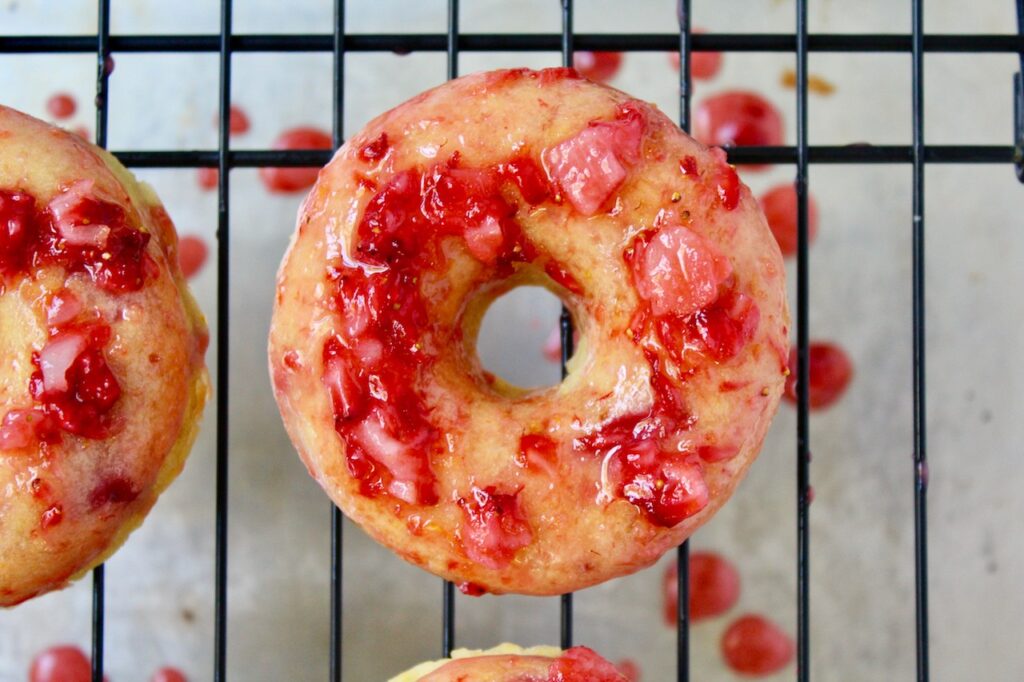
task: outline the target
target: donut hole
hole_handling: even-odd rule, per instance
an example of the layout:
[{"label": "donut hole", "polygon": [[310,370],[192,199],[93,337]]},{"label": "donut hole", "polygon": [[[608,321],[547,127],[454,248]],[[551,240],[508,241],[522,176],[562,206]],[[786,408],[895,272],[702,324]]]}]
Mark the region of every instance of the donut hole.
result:
[{"label": "donut hole", "polygon": [[561,367],[557,359],[559,346],[551,344],[558,339],[559,322],[563,303],[555,294],[543,286],[521,285],[513,288],[491,301],[484,314],[476,341],[476,350],[482,368],[514,386],[531,389],[538,389],[557,385],[561,380]]}]

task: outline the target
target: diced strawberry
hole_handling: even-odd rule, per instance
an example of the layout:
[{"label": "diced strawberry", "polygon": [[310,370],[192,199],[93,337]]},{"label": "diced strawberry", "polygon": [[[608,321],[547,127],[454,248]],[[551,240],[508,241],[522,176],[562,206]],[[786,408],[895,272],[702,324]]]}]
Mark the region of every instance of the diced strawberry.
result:
[{"label": "diced strawberry", "polygon": [[377,138],[365,144],[358,150],[357,154],[360,159],[368,163],[376,162],[383,158],[387,153],[390,146],[386,132],[382,132]]},{"label": "diced strawberry", "polygon": [[558,476],[558,466],[557,445],[555,441],[545,435],[533,433],[521,435],[519,450],[513,461],[519,466],[541,472],[553,479]]},{"label": "diced strawberry", "polygon": [[596,82],[607,82],[619,71],[623,57],[622,52],[604,52],[576,51],[574,55],[574,67],[583,77]]},{"label": "diced strawberry", "polygon": [[521,155],[497,166],[499,175],[514,182],[519,189],[525,201],[532,205],[540,204],[550,196],[551,190],[549,181],[532,157]]},{"label": "diced strawberry", "polygon": [[645,125],[642,113],[630,103],[623,106],[616,120],[593,122],[574,136],[546,150],[543,155],[546,170],[554,183],[558,185],[576,210],[586,216],[595,214],[609,199],[627,177],[627,165],[634,165],[640,161],[641,143]]},{"label": "diced strawberry", "polygon": [[353,434],[356,441],[367,453],[386,468],[392,477],[387,489],[392,496],[411,504],[430,504],[438,499],[434,487],[435,479],[427,463],[425,454],[419,451],[415,443],[406,443],[399,440],[389,431],[385,417],[381,413],[381,408],[374,408],[368,416],[354,429]]},{"label": "diced strawberry", "polygon": [[718,286],[730,276],[732,269],[729,261],[711,242],[685,227],[669,225],[653,234],[640,237],[633,244],[634,253],[631,257],[636,287],[639,295],[650,303],[652,311],[656,316],[669,315],[686,316],[710,304],[718,297]]},{"label": "diced strawberry", "polygon": [[723,657],[731,669],[742,674],[764,676],[780,671],[790,663],[794,655],[794,644],[791,638],[776,624],[759,615],[749,614],[740,617],[727,628],[721,640],[721,648]]},{"label": "diced strawberry", "polygon": [[35,422],[43,415],[32,409],[12,409],[6,413],[0,425],[0,451],[21,449],[30,446],[36,442]]},{"label": "diced strawberry", "polygon": [[697,453],[701,460],[708,463],[715,463],[728,460],[733,458],[739,454],[739,447],[732,445],[702,445],[697,447]]},{"label": "diced strawberry", "polygon": [[[760,197],[760,203],[770,229],[778,243],[783,256],[790,256],[796,253],[798,245],[797,195],[793,184],[787,183],[773,188]],[[812,196],[808,195],[808,213],[807,236],[809,244],[816,237],[818,225],[818,209]]]},{"label": "diced strawberry", "polygon": [[469,250],[477,259],[486,264],[492,264],[496,261],[503,243],[504,238],[499,221],[491,215],[486,215],[478,225],[465,228],[464,236]]},{"label": "diced strawberry", "polygon": [[493,485],[482,488],[473,486],[470,496],[459,498],[458,503],[463,513],[460,537],[463,548],[470,559],[488,568],[501,569],[509,564],[518,550],[532,543],[532,533],[518,506],[517,493],[509,494],[498,493]]},{"label": "diced strawberry", "polygon": [[[694,551],[689,554],[689,611],[690,619],[695,621],[718,616],[727,612],[738,602],[740,593],[740,576],[735,566],[721,555],[713,552]],[[663,577],[664,599],[664,615],[666,623],[671,626],[675,626],[677,619],[678,593],[678,565],[674,562],[667,567]]]},{"label": "diced strawberry", "polygon": [[725,209],[730,211],[737,208],[741,194],[741,183],[734,167],[728,163],[727,154],[721,149],[716,147],[711,149],[711,155],[717,159],[717,167],[711,179],[714,184],[714,189],[716,196]]},{"label": "diced strawberry", "polygon": [[332,403],[333,411],[336,421],[347,421],[362,415],[365,409],[368,389],[365,382],[360,381],[350,366],[344,347],[337,338],[330,338],[324,346],[324,370],[321,381],[327,389]]},{"label": "diced strawberry", "polygon": [[47,325],[51,328],[60,327],[70,322],[81,313],[83,306],[76,296],[70,290],[62,289],[61,291],[48,297],[46,305]]},{"label": "diced strawberry", "polygon": [[44,393],[66,392],[68,388],[67,375],[72,365],[85,349],[88,342],[85,332],[74,330],[58,334],[51,338],[39,353],[38,360],[38,365],[42,375]]},{"label": "diced strawberry", "polygon": [[628,679],[617,670],[615,666],[587,647],[577,646],[567,650],[550,664],[548,671],[548,682],[624,682]]},{"label": "diced strawberry", "polygon": [[[821,341],[811,343],[809,347],[809,408],[814,409],[826,408],[836,402],[845,392],[853,376],[853,364],[846,352],[836,344]],[[797,348],[792,347],[789,358],[789,367],[790,371],[785,384],[784,397],[793,403],[797,403]]]},{"label": "diced strawberry", "polygon": [[37,233],[36,218],[36,207],[33,197],[23,192],[0,190],[0,275],[17,272],[28,266],[28,259],[35,242]]},{"label": "diced strawberry", "polygon": [[710,305],[696,312],[690,323],[707,354],[712,358],[720,362],[733,358],[749,343],[756,333],[760,318],[759,308],[753,299],[734,290],[728,290],[720,296]]}]

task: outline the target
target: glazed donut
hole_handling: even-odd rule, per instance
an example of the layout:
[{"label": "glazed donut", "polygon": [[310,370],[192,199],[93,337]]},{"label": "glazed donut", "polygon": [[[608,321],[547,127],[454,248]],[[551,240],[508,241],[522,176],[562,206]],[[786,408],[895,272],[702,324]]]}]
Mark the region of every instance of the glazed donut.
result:
[{"label": "glazed donut", "polygon": [[588,648],[579,646],[563,651],[554,647],[541,646],[525,648],[506,643],[485,651],[460,649],[453,651],[451,658],[423,663],[389,680],[389,682],[460,682],[468,680],[475,682],[521,682],[527,680],[531,682],[626,682],[626,678],[610,663]]},{"label": "glazed donut", "polygon": [[208,339],[205,323],[179,272],[175,228],[156,195],[109,154],[74,135],[0,105],[0,330],[0,572],[0,606],[10,606],[67,584],[107,558],[141,522],[161,492],[180,471],[193,440],[209,387],[203,357]]},{"label": "glazed donut", "polygon": [[[645,567],[690,535],[724,503],[755,457],[779,401],[786,371],[788,318],[781,255],[756,203],[720,150],[702,147],[652,106],[563,70],[519,69],[469,75],[428,91],[376,119],[337,152],[300,209],[297,229],[280,271],[269,345],[271,381],[287,429],[307,469],[348,516],[398,554],[472,592],[558,594]],[[523,283],[546,286],[569,307],[581,338],[566,379],[556,387],[527,391],[482,370],[474,348],[483,312],[496,297]]]}]

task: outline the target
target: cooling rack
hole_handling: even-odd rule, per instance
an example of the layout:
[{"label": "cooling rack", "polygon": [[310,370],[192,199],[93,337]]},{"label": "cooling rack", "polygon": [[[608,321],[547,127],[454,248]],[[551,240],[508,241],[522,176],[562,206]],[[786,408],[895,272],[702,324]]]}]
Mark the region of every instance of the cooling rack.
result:
[{"label": "cooling rack", "polygon": [[[927,145],[924,140],[924,53],[1019,53],[1024,71],[1024,0],[1016,0],[1017,35],[924,34],[923,25],[924,0],[908,0],[911,34],[809,34],[806,0],[796,0],[793,34],[693,34],[689,0],[678,0],[679,31],[660,34],[577,34],[573,28],[573,0],[553,0],[561,4],[561,32],[549,34],[464,34],[459,31],[459,0],[447,0],[447,33],[346,33],[346,0],[333,0],[334,18],[331,33],[291,35],[233,33],[232,27],[233,0],[220,0],[220,35],[110,35],[111,0],[98,0],[97,33],[83,36],[0,36],[0,54],[51,53],[95,53],[97,62],[96,94],[96,143],[106,147],[108,127],[108,81],[113,53],[218,53],[220,57],[218,147],[214,150],[166,151],[129,149],[112,151],[126,166],[152,168],[213,167],[218,169],[216,415],[214,654],[211,673],[216,682],[227,680],[228,516],[230,450],[228,436],[230,411],[228,364],[230,356],[228,301],[231,281],[229,211],[231,169],[243,167],[323,165],[332,152],[316,150],[231,150],[227,115],[231,100],[232,56],[239,53],[321,52],[333,54],[333,137],[336,148],[344,141],[345,55],[354,52],[446,52],[448,78],[458,77],[460,52],[561,52],[561,65],[572,66],[575,50],[658,52],[679,51],[679,125],[689,130],[692,86],[688,66],[693,51],[720,51],[793,53],[796,66],[795,146],[729,148],[730,162],[793,164],[798,205],[795,320],[797,356],[797,421],[795,444],[796,498],[795,502],[797,626],[796,679],[810,681],[809,648],[811,639],[809,569],[812,554],[809,521],[810,428],[807,385],[809,372],[808,171],[809,164],[910,164],[912,176],[911,376],[905,377],[913,398],[913,490],[915,592],[913,603],[916,627],[916,678],[929,680],[926,379],[925,330],[925,164],[1010,164],[1024,183],[1024,88],[1020,71],[1013,81],[1014,120],[1007,123],[1008,145]],[[808,145],[808,56],[810,52],[909,53],[911,57],[912,144],[908,145]],[[330,506],[330,648],[328,680],[342,680],[343,583],[342,514]],[[678,548],[677,680],[689,680],[688,542]],[[102,565],[92,575],[92,682],[102,681],[104,665],[105,573]],[[448,656],[455,644],[456,615],[453,583],[443,581],[441,588],[442,654]],[[568,593],[560,598],[560,642],[563,648],[573,644],[573,597]],[[572,350],[572,320],[564,310],[560,322],[563,374]]]}]

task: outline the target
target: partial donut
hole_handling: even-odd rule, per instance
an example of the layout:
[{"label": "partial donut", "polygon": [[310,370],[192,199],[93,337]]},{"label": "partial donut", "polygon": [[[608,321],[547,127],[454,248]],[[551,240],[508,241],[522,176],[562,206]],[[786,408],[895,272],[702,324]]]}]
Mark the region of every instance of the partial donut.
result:
[{"label": "partial donut", "polygon": [[[273,387],[287,430],[309,471],[346,514],[403,557],[474,592],[560,594],[643,568],[690,535],[724,503],[755,457],[778,403],[786,373],[788,320],[781,255],[760,210],[720,150],[706,148],[688,137],[655,107],[566,71],[519,69],[469,75],[433,89],[377,118],[336,153],[300,209],[297,229],[280,271],[268,353]],[[532,390],[511,386],[481,368],[474,348],[482,316],[495,297],[525,283],[545,286],[566,302],[581,336],[566,379],[556,387]]]},{"label": "partial donut", "polygon": [[525,648],[506,643],[485,651],[460,649],[453,651],[451,658],[422,663],[388,681],[393,682],[524,682],[626,682],[627,678],[610,663],[588,648],[579,646],[563,651],[554,647],[541,646]]},{"label": "partial donut", "polygon": [[72,134],[0,105],[0,339],[0,563],[0,606],[10,606],[69,583],[108,557],[142,521],[160,493],[180,471],[192,443],[209,388],[203,357],[208,340],[205,323],[179,272],[175,228],[158,198],[109,154]]}]

